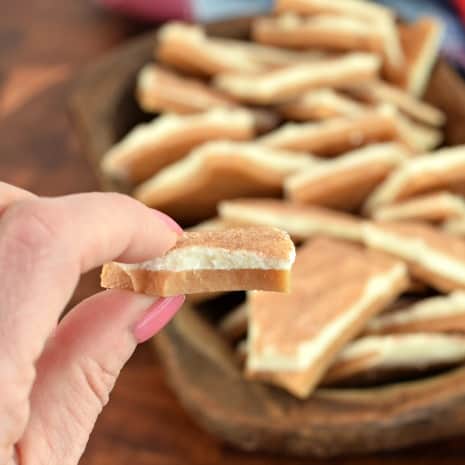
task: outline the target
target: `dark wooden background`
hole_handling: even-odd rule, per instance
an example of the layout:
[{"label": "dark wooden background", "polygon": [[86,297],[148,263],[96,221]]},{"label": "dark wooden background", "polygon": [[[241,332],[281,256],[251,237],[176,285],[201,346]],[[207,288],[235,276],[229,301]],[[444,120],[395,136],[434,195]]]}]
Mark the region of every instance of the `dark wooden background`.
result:
[{"label": "dark wooden background", "polygon": [[[97,182],[80,150],[68,117],[67,98],[75,80],[84,67],[127,38],[146,31],[149,27],[100,11],[90,0],[18,0],[2,2],[0,17],[0,179],[44,195],[56,195],[97,189]],[[240,464],[255,465],[276,465],[318,464],[317,460],[266,456],[261,454],[249,454],[233,450],[197,427],[184,412],[167,386],[163,374],[152,353],[149,344],[140,347],[121,375],[107,407],[98,422],[82,461],[81,465],[186,465]],[[336,465],[433,465],[463,465],[465,458],[465,438],[454,440],[398,453],[384,454],[374,457],[343,458],[327,462]],[[98,272],[92,272],[84,277],[73,299],[74,303],[98,290]]]}]

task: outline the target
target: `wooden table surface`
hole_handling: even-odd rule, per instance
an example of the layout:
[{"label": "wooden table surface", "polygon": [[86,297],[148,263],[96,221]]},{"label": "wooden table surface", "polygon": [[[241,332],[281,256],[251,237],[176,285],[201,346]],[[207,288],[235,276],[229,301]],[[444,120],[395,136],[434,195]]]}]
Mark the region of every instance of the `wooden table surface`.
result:
[{"label": "wooden table surface", "polygon": [[[19,0],[15,2],[3,2],[0,18],[0,179],[31,190],[42,195],[56,195],[97,189],[97,183],[81,153],[68,118],[67,97],[75,79],[82,68],[128,37],[143,32],[148,27],[102,12],[88,0],[29,0]],[[141,346],[123,371],[113,393],[109,404],[99,419],[84,456],[81,465],[125,465],[134,463],[140,465],[210,465],[217,464],[274,465],[315,464],[320,462],[316,460],[266,456],[262,454],[249,454],[233,450],[197,427],[185,413],[169,389],[149,346]],[[397,453],[385,454],[374,457],[342,458],[328,462],[337,465],[385,465],[390,464],[463,465],[465,458],[465,439],[459,439]],[[91,272],[83,278],[73,298],[74,303],[98,290],[97,272]]]}]

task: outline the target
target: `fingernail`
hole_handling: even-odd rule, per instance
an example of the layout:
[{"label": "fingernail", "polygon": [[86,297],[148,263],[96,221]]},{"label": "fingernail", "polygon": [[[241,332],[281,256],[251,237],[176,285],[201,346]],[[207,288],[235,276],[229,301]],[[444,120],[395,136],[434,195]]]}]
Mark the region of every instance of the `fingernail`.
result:
[{"label": "fingernail", "polygon": [[162,298],[156,301],[154,305],[148,309],[141,319],[136,325],[134,329],[134,335],[138,342],[139,343],[144,342],[160,331],[172,318],[182,305],[185,299],[184,295]]},{"label": "fingernail", "polygon": [[173,231],[177,233],[178,234],[182,234],[183,230],[179,224],[169,216],[162,212],[157,210],[153,210],[154,214]]}]

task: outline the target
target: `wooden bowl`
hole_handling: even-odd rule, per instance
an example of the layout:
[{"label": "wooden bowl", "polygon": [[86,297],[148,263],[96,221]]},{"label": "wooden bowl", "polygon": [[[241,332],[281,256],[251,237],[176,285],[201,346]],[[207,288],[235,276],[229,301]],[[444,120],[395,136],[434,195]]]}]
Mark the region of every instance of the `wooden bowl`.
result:
[{"label": "wooden bowl", "polygon": [[[154,340],[172,385],[181,401],[196,420],[210,431],[240,448],[300,455],[332,456],[351,453],[365,453],[398,448],[465,433],[465,368],[454,369],[444,374],[417,381],[367,389],[320,389],[307,401],[300,401],[278,389],[244,380],[230,348],[196,310],[187,305],[171,324]],[[122,190],[121,186],[102,176],[99,167],[101,156],[135,124],[151,118],[139,109],[133,96],[137,71],[152,58],[156,36],[155,32],[128,43],[88,69],[79,80],[71,98],[72,115],[86,154],[104,190]],[[435,68],[427,93],[427,100],[443,110],[448,118],[445,135],[446,145],[465,144],[465,85],[451,67],[441,60]],[[211,34],[226,37],[247,37],[250,21],[241,20],[209,25],[206,30]]]}]

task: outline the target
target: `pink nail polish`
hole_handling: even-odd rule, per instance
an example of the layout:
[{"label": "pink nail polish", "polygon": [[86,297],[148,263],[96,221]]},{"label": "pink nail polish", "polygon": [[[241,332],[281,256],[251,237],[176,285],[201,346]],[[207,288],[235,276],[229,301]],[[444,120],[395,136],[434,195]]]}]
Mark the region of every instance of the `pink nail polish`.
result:
[{"label": "pink nail polish", "polygon": [[162,212],[157,210],[153,210],[154,214],[173,231],[177,233],[178,234],[182,234],[183,230],[180,225],[169,216]]},{"label": "pink nail polish", "polygon": [[138,342],[140,343],[144,342],[160,331],[172,318],[182,305],[185,299],[184,294],[179,296],[161,298],[151,307],[147,311],[136,325],[134,329],[134,334]]}]

